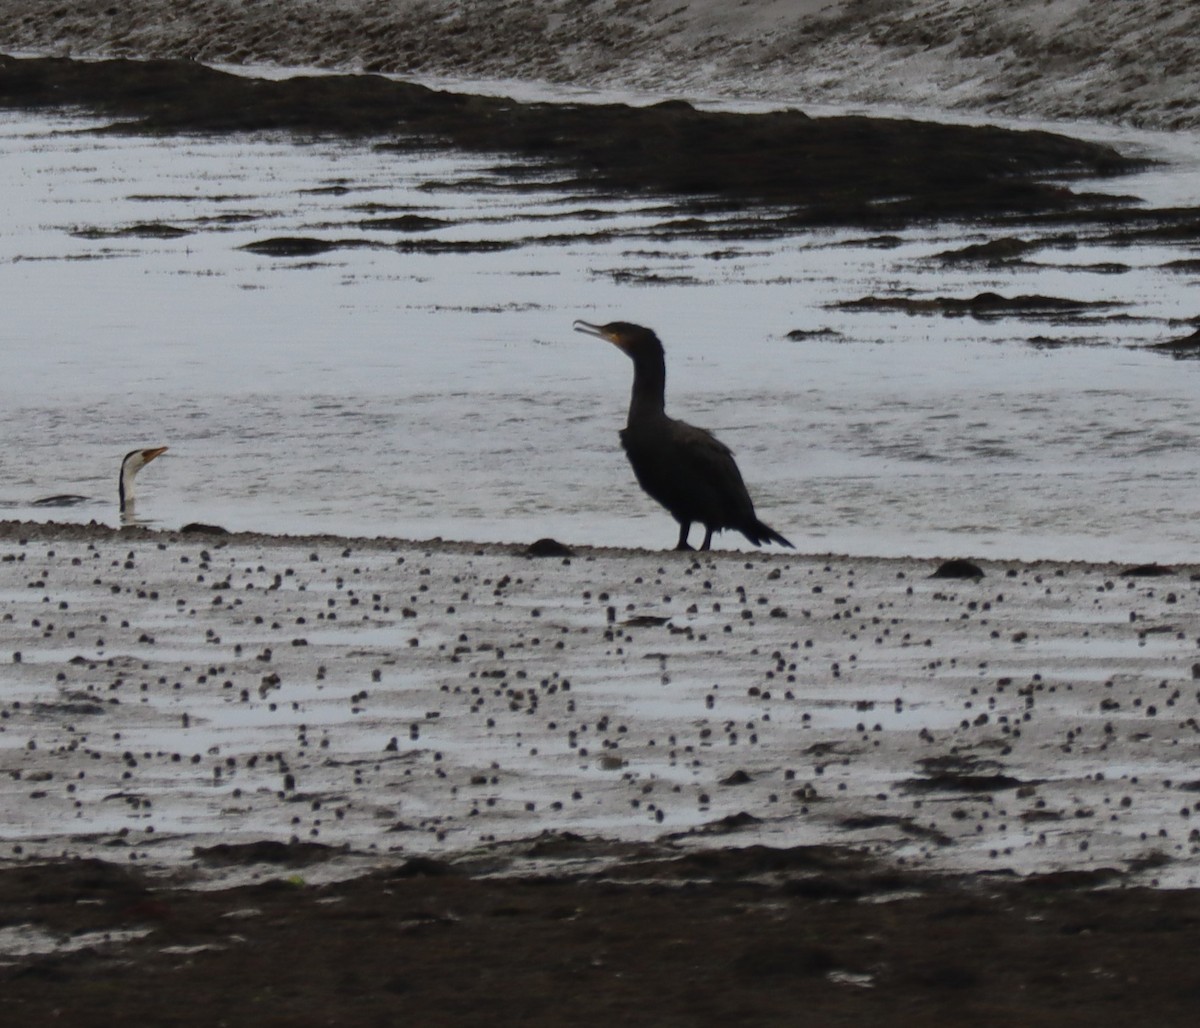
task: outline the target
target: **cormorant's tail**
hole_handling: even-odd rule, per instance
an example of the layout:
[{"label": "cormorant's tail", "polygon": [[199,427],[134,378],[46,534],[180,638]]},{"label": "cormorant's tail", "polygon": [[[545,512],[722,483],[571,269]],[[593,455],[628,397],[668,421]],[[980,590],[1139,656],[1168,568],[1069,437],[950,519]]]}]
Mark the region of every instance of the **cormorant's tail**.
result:
[{"label": "cormorant's tail", "polygon": [[751,531],[744,532],[748,539],[757,546],[765,542],[774,542],[789,548],[796,548],[789,540],[762,522],[755,519]]}]

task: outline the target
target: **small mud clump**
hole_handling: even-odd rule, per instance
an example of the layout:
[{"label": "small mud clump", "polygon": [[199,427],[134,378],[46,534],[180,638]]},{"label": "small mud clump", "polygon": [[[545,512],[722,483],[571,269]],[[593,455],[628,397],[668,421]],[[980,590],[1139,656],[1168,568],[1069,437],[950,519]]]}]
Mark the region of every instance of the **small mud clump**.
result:
[{"label": "small mud clump", "polygon": [[536,540],[524,550],[524,554],[529,557],[557,557],[568,558],[574,556],[574,551],[566,545],[552,538],[547,537]]},{"label": "small mud clump", "polygon": [[933,579],[952,579],[977,580],[986,576],[981,567],[972,561],[960,558],[948,560],[942,563],[929,577]]}]

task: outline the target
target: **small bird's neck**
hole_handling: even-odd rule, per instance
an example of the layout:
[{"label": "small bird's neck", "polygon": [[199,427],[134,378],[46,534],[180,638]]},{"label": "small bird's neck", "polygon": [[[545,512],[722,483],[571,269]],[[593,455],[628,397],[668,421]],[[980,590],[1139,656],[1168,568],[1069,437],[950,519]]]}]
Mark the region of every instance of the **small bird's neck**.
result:
[{"label": "small bird's neck", "polygon": [[650,352],[642,351],[634,356],[634,377],[628,419],[629,425],[663,417],[665,410],[665,362],[662,352]]}]

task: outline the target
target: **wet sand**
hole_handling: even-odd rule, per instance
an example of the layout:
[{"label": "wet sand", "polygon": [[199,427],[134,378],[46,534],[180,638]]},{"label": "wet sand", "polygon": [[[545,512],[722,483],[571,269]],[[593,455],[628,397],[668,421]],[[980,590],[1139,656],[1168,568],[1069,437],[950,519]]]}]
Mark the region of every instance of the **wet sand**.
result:
[{"label": "wet sand", "polygon": [[[997,1001],[1027,972],[1004,956],[1002,978],[989,971],[1007,944],[952,956],[953,942],[927,968],[898,971],[905,918],[980,918],[1019,941],[1032,930],[1013,905],[1068,904],[1074,933],[1094,924],[1113,960],[1133,960],[1133,936],[1109,922],[1131,906],[1180,911],[1193,902],[1200,846],[1195,758],[1200,700],[1195,567],[1132,575],[1118,565],[979,563],[983,578],[931,578],[939,563],[770,552],[691,554],[575,548],[572,556],[527,556],[527,545],[205,535],[85,526],[0,524],[0,746],[3,750],[5,978],[50,974],[95,993],[94,965],[126,962],[176,976],[235,974],[250,951],[273,976],[298,944],[254,934],[284,917],[304,936],[318,923],[358,961],[374,962],[353,946],[367,920],[390,944],[422,950],[428,973],[394,971],[406,1001],[452,1002],[427,976],[439,958],[448,974],[496,930],[558,953],[571,933],[599,990],[657,945],[747,977],[747,1018],[783,1020],[781,993],[763,1008],[749,998],[785,982],[864,1014],[882,983],[933,981],[921,1004],[949,992]],[[507,977],[502,960],[480,976],[476,1002],[526,990],[528,967]],[[679,1023],[705,1023],[658,978],[641,995]],[[628,981],[578,1020],[637,1006]],[[804,941],[769,941],[795,918],[812,925]],[[680,917],[672,937],[644,941],[645,924]],[[530,1001],[509,1014],[554,1023],[554,1011]],[[1196,932],[1193,915],[1151,929]],[[320,988],[313,977],[288,994],[311,1001]],[[564,956],[535,991],[575,966]],[[388,1023],[379,1011],[340,1023]],[[485,1019],[455,1006],[454,1024]],[[458,940],[436,956],[428,937]],[[340,986],[322,994],[345,1014]],[[722,957],[718,937],[747,948]],[[1176,1003],[1180,981],[1159,997]]]}]

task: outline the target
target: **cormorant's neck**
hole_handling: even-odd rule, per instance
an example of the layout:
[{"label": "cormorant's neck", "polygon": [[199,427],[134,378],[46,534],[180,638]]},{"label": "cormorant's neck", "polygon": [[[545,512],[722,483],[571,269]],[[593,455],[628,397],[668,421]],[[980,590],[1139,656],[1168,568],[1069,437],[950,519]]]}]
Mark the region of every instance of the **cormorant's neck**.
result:
[{"label": "cormorant's neck", "polygon": [[631,356],[634,363],[634,377],[628,419],[630,424],[651,419],[661,418],[665,411],[665,362],[662,348],[658,347],[641,349]]},{"label": "cormorant's neck", "polygon": [[123,513],[127,508],[132,506],[134,498],[133,491],[133,475],[130,471],[127,465],[123,465],[119,478],[119,508]]}]

